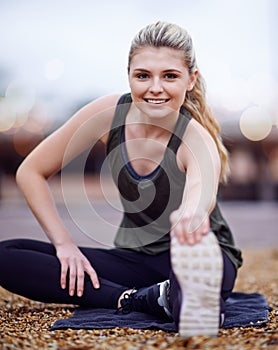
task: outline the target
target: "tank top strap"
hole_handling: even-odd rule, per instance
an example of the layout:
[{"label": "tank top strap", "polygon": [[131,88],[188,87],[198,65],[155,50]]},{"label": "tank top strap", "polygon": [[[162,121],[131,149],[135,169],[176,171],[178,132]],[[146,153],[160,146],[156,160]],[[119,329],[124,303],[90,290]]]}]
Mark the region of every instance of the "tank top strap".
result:
[{"label": "tank top strap", "polygon": [[132,100],[131,95],[130,93],[126,93],[120,97],[117,104],[115,113],[114,118],[112,124],[112,129],[123,126],[125,123],[126,116],[130,107]]},{"label": "tank top strap", "polygon": [[186,129],[189,123],[192,118],[192,116],[188,110],[184,107],[182,106],[180,110],[179,117],[177,122],[173,133],[170,139],[168,144],[168,148],[176,154],[177,151],[181,143]]},{"label": "tank top strap", "polygon": [[116,147],[120,144],[121,144],[121,132],[122,128],[125,124],[125,120],[132,101],[130,93],[126,93],[119,98],[114,115],[107,142],[106,145],[106,153],[107,155]]}]

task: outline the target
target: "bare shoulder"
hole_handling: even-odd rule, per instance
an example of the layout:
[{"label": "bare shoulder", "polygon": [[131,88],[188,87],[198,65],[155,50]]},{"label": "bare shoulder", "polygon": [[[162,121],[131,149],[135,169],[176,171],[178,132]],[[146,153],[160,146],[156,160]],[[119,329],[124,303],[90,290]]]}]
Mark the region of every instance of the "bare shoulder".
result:
[{"label": "bare shoulder", "polygon": [[90,102],[85,106],[83,108],[95,114],[101,112],[107,111],[113,113],[115,109],[119,99],[121,96],[121,94],[115,94],[111,95],[106,95],[98,98]]},{"label": "bare shoulder", "polygon": [[100,115],[109,119],[109,116],[111,119],[114,115],[115,110],[119,99],[121,95],[119,94],[112,94],[114,95],[109,95],[103,96],[92,101],[87,104],[75,113],[75,115],[71,118],[74,120],[78,119],[81,123],[91,118],[95,118],[100,119]]},{"label": "bare shoulder", "polygon": [[201,162],[204,158],[210,159],[214,159],[215,163],[219,163],[219,154],[215,142],[207,129],[200,124],[199,122],[192,118],[189,123],[184,134],[181,146],[179,148],[177,156],[182,165],[179,165],[180,168],[187,168],[188,164],[195,162]]},{"label": "bare shoulder", "polygon": [[186,129],[186,131],[184,135],[184,140],[192,135],[193,136],[199,135],[199,136],[211,138],[210,134],[209,133],[206,129],[206,128],[201,125],[198,121],[193,118],[192,118],[189,123]]},{"label": "bare shoulder", "polygon": [[65,125],[65,128],[67,128],[75,130],[80,128],[86,132],[86,130],[90,130],[90,134],[92,139],[97,139],[102,140],[104,143],[110,130],[116,107],[121,94],[112,94],[114,95],[109,95],[98,98],[90,102],[83,107],[79,110],[69,119]]}]

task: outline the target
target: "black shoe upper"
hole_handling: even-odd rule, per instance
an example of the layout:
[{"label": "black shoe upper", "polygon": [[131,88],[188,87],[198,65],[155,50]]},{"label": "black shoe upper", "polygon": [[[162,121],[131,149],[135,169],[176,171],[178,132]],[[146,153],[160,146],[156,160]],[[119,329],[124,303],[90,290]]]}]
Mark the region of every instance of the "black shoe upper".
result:
[{"label": "black shoe upper", "polygon": [[125,293],[121,302],[121,308],[117,310],[125,314],[129,313],[132,311],[142,312],[144,313],[151,314],[160,318],[168,318],[168,317],[163,307],[158,304],[158,299],[160,295],[159,285],[155,285],[153,286],[139,289],[138,291],[133,291],[129,293]]}]

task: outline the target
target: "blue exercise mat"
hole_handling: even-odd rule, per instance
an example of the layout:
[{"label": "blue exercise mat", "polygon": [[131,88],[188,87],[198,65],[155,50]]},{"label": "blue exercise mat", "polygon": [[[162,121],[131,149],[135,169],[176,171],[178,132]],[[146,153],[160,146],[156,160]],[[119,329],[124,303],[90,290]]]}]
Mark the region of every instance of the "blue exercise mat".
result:
[{"label": "blue exercise mat", "polygon": [[[58,320],[52,325],[51,330],[58,330],[70,328],[73,329],[109,329],[118,327],[122,328],[143,329],[158,329],[169,332],[178,332],[174,322],[157,319],[157,317],[148,314],[137,312],[132,312],[128,314],[115,313],[115,310],[107,309],[99,309],[78,307],[75,311],[72,317]],[[226,302],[226,314],[225,321],[222,328],[242,327],[251,326],[257,326],[257,327],[266,325],[269,315],[269,311],[272,309],[268,306],[264,295],[256,293],[247,294],[247,293],[234,292]]]}]

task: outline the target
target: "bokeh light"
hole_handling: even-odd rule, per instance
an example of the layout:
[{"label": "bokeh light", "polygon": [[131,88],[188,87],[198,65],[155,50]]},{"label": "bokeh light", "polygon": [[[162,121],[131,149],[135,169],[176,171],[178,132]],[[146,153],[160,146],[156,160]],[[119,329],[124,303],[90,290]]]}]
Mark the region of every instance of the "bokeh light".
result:
[{"label": "bokeh light", "polygon": [[46,109],[41,106],[36,106],[29,115],[29,117],[23,127],[23,129],[31,133],[36,134],[44,133],[48,131],[50,131],[49,130],[53,124],[53,120],[50,118],[48,116]]},{"label": "bokeh light", "polygon": [[253,156],[248,151],[239,149],[240,150],[236,150],[231,154],[230,159],[231,172],[232,176],[232,180],[237,183],[245,183],[245,184],[256,181],[256,179],[258,171],[258,165],[255,160]]},{"label": "bokeh light", "polygon": [[268,136],[271,131],[272,127],[272,119],[264,109],[258,106],[248,107],[241,115],[240,120],[240,129],[243,135],[248,139],[252,141],[258,141],[262,140]]},{"label": "bokeh light", "polygon": [[0,132],[5,132],[12,128],[14,125],[16,121],[16,117],[14,113],[12,111],[9,104],[6,99],[7,98],[0,98]]},{"label": "bokeh light", "polygon": [[5,97],[8,104],[13,113],[20,115],[23,114],[23,115],[27,113],[32,109],[35,104],[36,100],[36,97],[35,90],[30,86],[26,83],[21,81],[12,81],[8,86],[5,93]]}]

